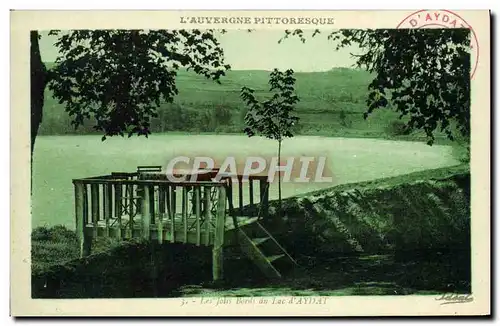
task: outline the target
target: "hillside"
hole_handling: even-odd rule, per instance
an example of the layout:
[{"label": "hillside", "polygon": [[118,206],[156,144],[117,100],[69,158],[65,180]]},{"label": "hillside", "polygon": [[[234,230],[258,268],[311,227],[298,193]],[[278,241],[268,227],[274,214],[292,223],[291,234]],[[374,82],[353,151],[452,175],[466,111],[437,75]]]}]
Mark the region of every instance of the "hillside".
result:
[{"label": "hillside", "polygon": [[[365,71],[343,68],[337,68],[327,72],[296,73],[296,89],[300,99],[296,113],[300,118],[297,133],[311,135],[362,137],[385,137],[398,132],[386,129],[398,119],[398,114],[387,109],[377,111],[366,120],[363,119],[368,84],[372,81],[370,74]],[[270,96],[268,90],[269,71],[229,71],[219,84],[187,71],[178,71],[177,82],[179,92],[173,103],[163,103],[158,110],[160,116],[152,121],[152,132],[222,132],[226,133],[241,132],[243,125],[243,120],[246,110],[239,96],[241,88],[245,86],[255,89],[257,96],[264,98]],[[91,121],[76,131],[70,124],[70,118],[62,106],[52,97],[51,92],[47,89],[45,100],[45,114],[40,130],[40,135],[71,134],[76,133],[81,134],[93,132]]]}]

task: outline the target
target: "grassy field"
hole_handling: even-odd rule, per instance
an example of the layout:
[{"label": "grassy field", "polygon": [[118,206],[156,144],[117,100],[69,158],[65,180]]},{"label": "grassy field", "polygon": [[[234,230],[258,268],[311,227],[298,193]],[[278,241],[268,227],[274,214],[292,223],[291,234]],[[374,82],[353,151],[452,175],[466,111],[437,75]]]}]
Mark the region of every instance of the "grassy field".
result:
[{"label": "grassy field", "polygon": [[[410,135],[399,135],[389,126],[398,120],[398,114],[390,109],[377,110],[365,120],[362,115],[366,110],[367,87],[373,78],[367,71],[344,68],[336,68],[326,72],[296,73],[297,82],[296,90],[300,100],[295,111],[300,119],[296,129],[296,134],[347,137],[363,137],[380,138],[397,137],[401,139],[424,140],[422,133],[414,133]],[[254,89],[258,98],[270,98],[268,82],[269,71],[230,71],[222,79],[220,85],[194,73],[180,70],[177,77],[177,85],[179,92],[172,103],[162,103],[158,111],[159,117],[152,120],[152,132],[170,132],[174,131],[191,132],[242,133],[246,109],[240,97],[240,90],[244,86]],[[81,134],[94,133],[92,121],[87,121],[84,126],[75,131],[70,123],[70,119],[63,106],[54,99],[51,92],[46,90],[43,122],[40,128],[41,135]],[[438,141],[446,141],[442,134],[437,133]]]},{"label": "grassy field", "polygon": [[[253,88],[259,96],[264,97],[268,95],[268,83],[269,71],[230,71],[221,81],[220,85],[194,73],[180,70],[177,77],[177,85],[179,92],[173,104],[163,103],[159,109],[159,118],[153,121],[153,131],[239,131],[242,125],[245,108],[238,94],[243,86]],[[297,73],[297,91],[301,99],[297,111],[301,118],[301,124],[304,130],[317,131],[324,129],[325,122],[333,129],[332,121],[337,119],[340,112],[345,111],[349,116],[345,120],[353,120],[353,131],[357,128],[358,120],[364,110],[364,104],[367,86],[370,81],[370,75],[366,72],[347,69],[338,69],[331,72],[305,73]],[[73,133],[68,114],[64,112],[64,106],[58,103],[52,96],[51,92],[47,89],[46,93],[44,121],[40,130],[40,134],[60,134]],[[230,112],[230,121],[211,121],[207,123],[207,113],[209,121],[215,107]],[[90,122],[79,134],[92,131]]]}]

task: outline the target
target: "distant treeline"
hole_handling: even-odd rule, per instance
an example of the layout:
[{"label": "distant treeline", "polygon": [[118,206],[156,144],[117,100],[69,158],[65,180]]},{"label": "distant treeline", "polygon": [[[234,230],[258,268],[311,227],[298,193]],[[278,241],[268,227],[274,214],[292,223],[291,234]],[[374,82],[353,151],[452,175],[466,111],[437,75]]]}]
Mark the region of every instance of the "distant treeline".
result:
[{"label": "distant treeline", "polygon": [[[382,110],[372,115],[368,121],[362,118],[366,109],[367,87],[373,77],[365,71],[343,68],[336,68],[326,72],[295,73],[297,79],[296,90],[300,100],[297,106],[296,113],[300,119],[295,131],[296,134],[351,136],[353,135],[378,137],[385,135],[396,127],[396,133],[399,125],[394,126],[397,114],[388,110]],[[179,92],[173,103],[162,103],[157,111],[158,117],[151,119],[151,129],[152,133],[167,132],[206,132],[243,133],[246,108],[240,97],[241,87],[246,86],[254,89],[258,98],[270,98],[268,82],[269,71],[230,71],[221,81],[221,86],[191,72],[179,71],[177,75],[177,85]],[[44,115],[40,130],[41,135],[87,134],[100,132],[93,128],[94,124],[92,120],[87,121],[76,130],[71,124],[71,119],[64,107],[53,98],[51,93],[48,89],[45,96]]]},{"label": "distant treeline", "polygon": [[[160,132],[178,131],[193,132],[242,132],[244,124],[244,116],[247,112],[235,112],[227,107],[216,106],[212,109],[199,109],[184,107],[175,103],[166,103],[158,109],[158,117],[151,119],[151,129],[153,133]],[[65,112],[56,116],[47,116],[44,120],[39,134],[46,135],[77,134],[84,134],[101,133],[94,129],[94,124],[92,119],[87,121],[76,129],[70,124],[71,120],[68,114]]]}]

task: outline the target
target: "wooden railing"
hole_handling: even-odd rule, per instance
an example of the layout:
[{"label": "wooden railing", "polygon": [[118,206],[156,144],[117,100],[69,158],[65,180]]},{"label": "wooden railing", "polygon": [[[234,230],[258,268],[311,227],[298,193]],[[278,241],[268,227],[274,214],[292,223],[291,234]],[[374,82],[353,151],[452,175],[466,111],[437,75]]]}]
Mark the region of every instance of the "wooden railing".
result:
[{"label": "wooden railing", "polygon": [[[228,201],[230,213],[232,215],[239,215],[241,216],[245,214],[244,207],[247,205],[253,206],[257,204],[260,205],[260,218],[267,218],[269,201],[269,184],[267,176],[250,176],[245,179],[243,176],[239,175],[236,177],[225,177],[220,180],[227,180],[228,184]],[[257,183],[258,189],[258,196],[256,196],[257,192],[255,188]],[[233,207],[236,200],[237,208]]]},{"label": "wooden railing", "polygon": [[[229,208],[229,212],[231,216],[241,216],[245,215],[244,208],[246,206],[260,205],[259,210],[261,218],[267,218],[268,213],[269,193],[269,182],[267,176],[257,176],[253,175],[246,177],[239,175],[221,174],[220,181],[226,181],[228,187],[227,196]],[[161,180],[168,180],[168,176],[164,173],[152,171],[147,171],[144,173],[139,173],[137,178],[148,180],[152,179]],[[196,182],[201,182],[213,180],[219,171],[216,169],[203,171],[200,173],[196,174]],[[184,176],[189,182],[191,175],[182,174],[174,175],[174,177]]]},{"label": "wooden railing", "polygon": [[[225,176],[219,181],[213,181],[213,173],[208,173],[205,180],[179,182],[173,182],[157,171],[149,171],[150,167],[146,167],[148,171],[129,172],[115,172],[109,175],[73,180],[75,194],[76,231],[79,241],[81,257],[91,254],[91,241],[100,235],[119,239],[140,237],[146,240],[154,240],[160,242],[178,242],[212,246],[213,272],[214,280],[222,278],[223,250],[227,218],[232,218],[233,227],[237,227],[237,215],[243,216],[243,207],[247,204],[251,205],[260,204],[259,217],[267,217],[269,193],[269,184],[266,176],[251,176],[246,179],[241,176],[233,177]],[[255,185],[258,181],[259,190],[258,203],[255,199]],[[233,207],[236,200],[238,207]]]},{"label": "wooden railing", "polygon": [[[91,239],[97,237],[99,232],[105,236],[122,239],[127,238],[140,237],[149,240],[154,236],[160,243],[165,241],[191,243],[207,245],[220,243],[223,239],[227,198],[227,184],[223,182],[180,182],[176,183],[163,180],[136,180],[133,175],[120,174],[121,179],[115,179],[119,174],[108,176],[74,180],[75,195],[76,230],[80,240],[81,256],[90,254]],[[188,204],[188,192],[192,192],[192,201]]]}]

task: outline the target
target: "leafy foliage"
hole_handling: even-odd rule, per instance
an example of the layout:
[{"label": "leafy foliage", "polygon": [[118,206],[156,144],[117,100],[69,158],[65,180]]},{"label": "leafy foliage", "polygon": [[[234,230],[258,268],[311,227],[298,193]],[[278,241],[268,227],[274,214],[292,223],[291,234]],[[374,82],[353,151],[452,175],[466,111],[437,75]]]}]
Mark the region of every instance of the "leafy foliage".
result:
[{"label": "leafy foliage", "polygon": [[246,128],[244,130],[249,137],[259,134],[267,138],[277,140],[280,142],[286,137],[293,137],[291,129],[298,121],[298,117],[291,115],[291,113],[299,99],[294,90],[295,79],[293,70],[289,69],[284,72],[275,69],[271,72],[269,81],[270,91],[274,93],[270,99],[260,102],[255,96],[255,91],[247,87],[242,87],[241,92],[241,97],[249,109],[248,110],[245,117]]},{"label": "leafy foliage", "polygon": [[[281,162],[281,144],[284,138],[293,136],[292,130],[300,118],[291,114],[299,99],[295,92],[295,79],[293,70],[289,69],[284,72],[274,69],[269,78],[270,91],[274,93],[270,99],[260,102],[254,95],[255,91],[247,87],[241,89],[241,97],[248,107],[245,119],[246,126],[244,132],[250,137],[259,134],[267,138],[277,140],[278,142],[278,162]],[[279,204],[279,211],[281,211],[281,178],[278,178]]]},{"label": "leafy foliage", "polygon": [[[453,140],[455,123],[460,136],[468,137],[470,132],[470,30],[466,29],[379,29],[375,30],[341,30],[328,34],[327,38],[337,43],[336,50],[356,43],[364,52],[356,56],[356,65],[366,69],[377,76],[368,87],[369,91],[367,102],[368,108],[365,118],[376,109],[386,107],[391,103],[401,117],[409,116],[407,125],[410,130],[419,129],[426,131],[429,146],[435,141],[434,132],[439,129]],[[285,37],[296,36],[306,42],[303,30],[285,31]],[[321,34],[317,29],[312,35]]]},{"label": "leafy foliage", "polygon": [[65,104],[66,110],[73,119],[72,123],[76,128],[82,125],[86,119],[95,118],[95,129],[104,133],[103,140],[108,136],[128,134],[129,138],[133,134],[149,136],[150,132],[150,120],[157,116],[157,109],[162,101],[171,103],[178,92],[175,80],[178,68],[184,67],[218,83],[230,66],[224,64],[223,52],[212,30],[73,30],[66,33],[55,31],[50,32],[59,36],[58,40],[55,44],[58,48],[60,53],[51,72],[49,87],[60,104]]},{"label": "leafy foliage", "polygon": [[216,106],[213,112],[213,114],[214,124],[219,125],[229,125],[231,121],[232,117],[232,115],[231,110],[227,107],[219,105],[220,106]]},{"label": "leafy foliage", "polygon": [[386,132],[388,135],[395,136],[406,135],[410,132],[407,126],[403,121],[399,120],[392,120],[388,125],[386,128]]}]

